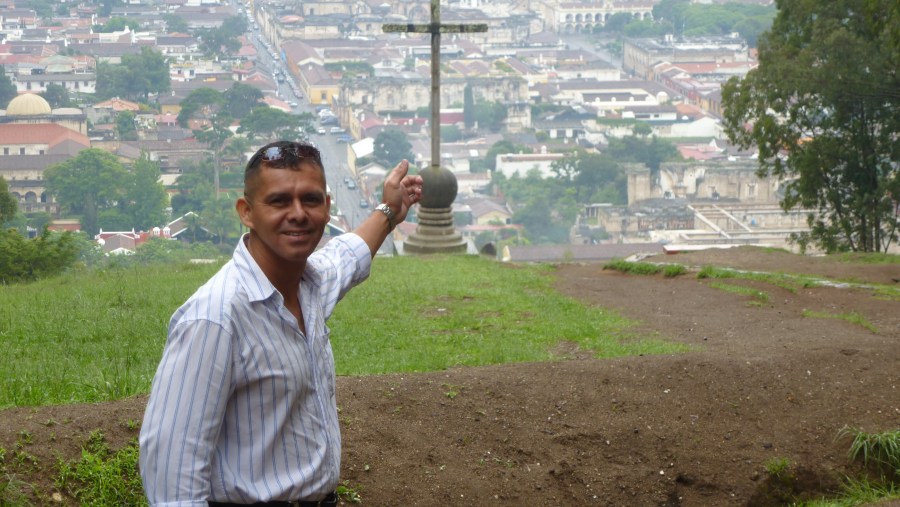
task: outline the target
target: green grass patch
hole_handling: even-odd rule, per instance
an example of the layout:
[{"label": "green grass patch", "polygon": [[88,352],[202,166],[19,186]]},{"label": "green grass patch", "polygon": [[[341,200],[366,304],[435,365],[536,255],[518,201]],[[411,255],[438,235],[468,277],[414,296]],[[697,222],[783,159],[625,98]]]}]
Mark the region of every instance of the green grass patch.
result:
[{"label": "green grass patch", "polygon": [[838,257],[841,262],[864,264],[900,264],[900,255],[883,253],[876,253],[872,252],[868,253],[856,252],[847,252],[839,255]]},{"label": "green grass patch", "polygon": [[[458,365],[479,365],[559,359],[553,352],[560,343],[573,343],[599,357],[671,353],[686,350],[685,346],[636,337],[630,330],[635,323],[613,312],[587,306],[552,290],[552,266],[510,266],[473,256],[376,258],[370,280],[348,294],[329,322],[339,375],[356,375],[439,370]],[[5,349],[0,358],[0,408],[114,400],[148,392],[165,343],[167,326],[172,313],[200,286],[214,274],[220,265],[194,265],[186,263],[77,272],[33,283],[0,287],[0,337]]]},{"label": "green grass patch", "polygon": [[795,292],[801,288],[818,286],[819,282],[813,278],[799,275],[791,275],[780,273],[749,272],[711,266],[704,266],[697,275],[697,279],[739,279],[759,281],[780,287],[791,292]]},{"label": "green grass patch", "polygon": [[635,323],[607,310],[588,307],[574,299],[561,296],[551,288],[553,267],[545,265],[503,265],[475,256],[430,256],[413,259],[402,257],[376,259],[370,280],[353,291],[338,306],[329,324],[339,375],[360,375],[396,372],[433,371],[461,365],[471,366],[558,359],[553,352],[561,343],[573,343],[601,358],[642,354],[663,354],[689,350],[683,345],[635,337],[630,330]]},{"label": "green grass patch", "polygon": [[131,267],[94,271],[83,271],[29,284],[19,284],[0,287],[0,336],[5,352],[0,355],[0,408],[112,400],[147,392],[161,355],[169,319],[174,311],[218,269],[218,265],[184,265]]},{"label": "green grass patch", "polygon": [[711,282],[709,286],[726,292],[751,297],[755,303],[761,304],[769,302],[769,297],[768,293],[753,288],[719,282]]},{"label": "green grass patch", "polygon": [[849,454],[852,459],[860,461],[867,465],[872,464],[886,472],[900,478],[900,429],[879,433],[868,433],[861,430],[847,427],[839,431],[839,438],[848,436],[852,438]]},{"label": "green grass patch", "polygon": [[656,275],[662,273],[665,277],[672,278],[684,274],[688,271],[683,265],[675,264],[659,264],[639,262],[631,262],[623,260],[613,260],[603,266],[603,269],[613,270],[628,274],[645,275]]},{"label": "green grass patch", "polygon": [[138,471],[138,461],[139,451],[137,440],[115,453],[111,452],[101,431],[93,431],[82,451],[81,459],[73,463],[58,462],[59,473],[56,486],[61,490],[77,500],[80,505],[105,506],[109,505],[124,506],[143,506],[147,505],[144,495],[142,484]]},{"label": "green grass patch", "polygon": [[810,310],[805,310],[801,313],[804,317],[817,318],[826,318],[843,320],[850,323],[861,326],[872,332],[877,334],[878,330],[864,317],[855,312],[835,314]]},{"label": "green grass patch", "polygon": [[875,480],[865,477],[857,479],[846,478],[840,497],[835,498],[793,503],[792,507],[852,507],[866,505],[877,505],[890,500],[900,500],[900,430],[889,431],[880,433],[868,433],[858,429],[846,427],[839,431],[838,439],[850,437],[849,457],[853,460],[860,462],[879,474],[879,478]]}]

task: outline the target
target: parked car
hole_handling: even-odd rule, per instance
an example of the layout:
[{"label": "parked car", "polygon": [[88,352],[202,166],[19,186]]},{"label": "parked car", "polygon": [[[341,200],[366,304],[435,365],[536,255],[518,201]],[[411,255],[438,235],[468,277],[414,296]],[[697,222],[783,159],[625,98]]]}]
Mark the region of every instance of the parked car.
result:
[{"label": "parked car", "polygon": [[352,179],[348,179],[346,183],[347,184],[347,188],[353,190],[357,188],[356,182]]},{"label": "parked car", "polygon": [[346,132],[347,131],[343,128],[337,126],[330,128],[330,134],[334,135],[335,134],[342,134]]},{"label": "parked car", "polygon": [[317,134],[326,134],[326,130],[324,128],[320,127],[316,129]]}]

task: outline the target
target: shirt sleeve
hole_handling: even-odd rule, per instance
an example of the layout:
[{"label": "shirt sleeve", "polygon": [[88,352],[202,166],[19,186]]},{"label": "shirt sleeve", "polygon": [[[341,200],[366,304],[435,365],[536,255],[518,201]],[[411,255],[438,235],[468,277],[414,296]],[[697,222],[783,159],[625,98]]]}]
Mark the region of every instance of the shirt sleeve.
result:
[{"label": "shirt sleeve", "polygon": [[350,289],[363,282],[369,277],[372,259],[370,249],[363,239],[354,233],[347,233],[332,239],[324,247],[313,254],[316,269],[319,273],[317,283],[322,294],[323,310],[327,320],[336,305]]},{"label": "shirt sleeve", "polygon": [[154,379],[140,434],[140,470],[147,498],[151,505],[187,507],[206,507],[210,489],[210,460],[221,429],[228,398],[232,388],[232,342],[230,333],[220,325],[206,320],[198,319],[179,322],[172,328],[159,366]]}]

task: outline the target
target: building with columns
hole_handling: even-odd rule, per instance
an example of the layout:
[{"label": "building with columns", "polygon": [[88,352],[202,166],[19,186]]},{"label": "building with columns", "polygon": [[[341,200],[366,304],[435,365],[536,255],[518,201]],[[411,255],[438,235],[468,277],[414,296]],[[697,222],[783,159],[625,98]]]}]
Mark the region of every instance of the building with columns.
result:
[{"label": "building with columns", "polygon": [[90,147],[90,142],[86,134],[86,124],[83,113],[77,109],[52,110],[46,100],[36,94],[22,94],[13,99],[4,111],[0,111],[0,175],[7,181],[10,193],[17,199],[21,211],[55,213],[58,208],[46,191],[43,176],[44,170],[52,165],[63,162],[75,156],[81,151]]}]

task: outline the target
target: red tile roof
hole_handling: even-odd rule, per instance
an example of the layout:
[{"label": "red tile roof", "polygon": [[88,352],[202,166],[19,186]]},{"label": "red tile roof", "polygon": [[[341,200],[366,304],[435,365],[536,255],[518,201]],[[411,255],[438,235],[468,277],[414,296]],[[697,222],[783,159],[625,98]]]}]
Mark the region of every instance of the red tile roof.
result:
[{"label": "red tile roof", "polygon": [[44,123],[46,124],[0,124],[0,145],[46,144],[51,147],[67,140],[73,141],[86,147],[90,147],[90,142],[87,136],[78,132],[56,124]]}]

